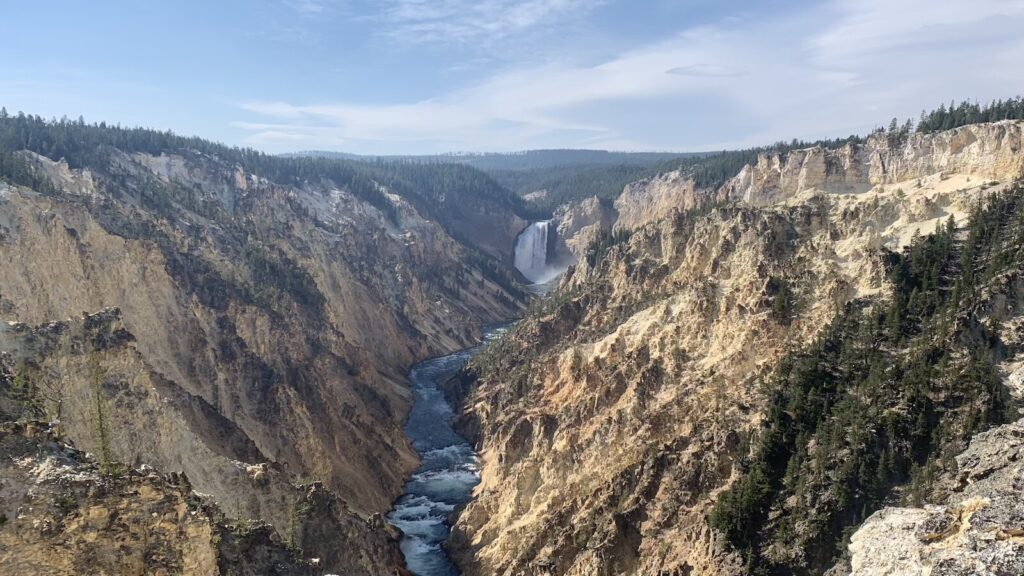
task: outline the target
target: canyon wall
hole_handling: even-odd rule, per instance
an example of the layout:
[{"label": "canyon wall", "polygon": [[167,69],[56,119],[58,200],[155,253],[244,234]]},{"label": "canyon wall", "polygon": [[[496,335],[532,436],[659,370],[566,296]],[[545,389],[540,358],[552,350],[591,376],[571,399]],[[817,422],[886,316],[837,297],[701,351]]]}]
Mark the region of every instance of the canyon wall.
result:
[{"label": "canyon wall", "polygon": [[[204,153],[184,151],[159,155],[113,151],[108,163],[81,170],[30,152],[22,153],[34,172],[50,183],[45,192],[0,183],[0,319],[11,323],[0,330],[0,347],[12,372],[48,394],[31,409],[36,417],[59,418],[61,431],[80,448],[135,466],[145,464],[167,472],[185,472],[196,491],[209,495],[231,517],[265,519],[331,566],[344,568],[347,557],[376,556],[381,574],[394,567],[395,547],[377,514],[387,511],[416,459],[401,430],[410,400],[404,372],[414,361],[474,344],[480,325],[507,319],[520,311],[520,293],[500,277],[468,235],[461,242],[399,194],[386,192],[386,211],[330,181],[285,186]],[[493,218],[512,222],[517,217],[495,202]],[[379,534],[383,547],[361,549],[361,542],[373,541]]]},{"label": "canyon wall", "polygon": [[596,197],[590,197],[578,202],[564,205],[557,208],[553,216],[553,221],[556,226],[559,241],[556,247],[557,256],[564,261],[573,262],[584,256],[587,248],[603,231],[610,229],[618,217],[617,213],[614,207]]},{"label": "canyon wall", "polygon": [[[861,147],[791,151],[786,158],[766,156],[717,190],[700,192],[678,175],[668,175],[629,186],[617,203],[618,226],[633,232],[619,236],[591,266],[583,260],[536,312],[520,323],[501,343],[482,353],[460,379],[469,390],[460,424],[475,439],[482,454],[482,483],[455,526],[455,554],[467,574],[636,575],[745,574],[745,562],[706,520],[717,496],[742,476],[768,402],[761,384],[785,354],[808,345],[853,298],[884,298],[889,289],[882,249],[898,250],[953,218],[960,223],[980,196],[1005,189],[1021,168],[1020,122],[966,127],[935,135],[911,135],[905,143],[882,143],[877,135]],[[686,212],[704,206],[707,213]]]},{"label": "canyon wall", "polygon": [[996,123],[970,125],[935,134],[910,133],[906,135],[874,134],[863,144],[849,144],[837,149],[827,149],[821,146],[779,154],[762,154],[755,165],[746,167],[719,191],[719,195],[753,204],[763,205],[787,199],[807,190],[819,190],[837,194],[860,193],[879,186],[903,182],[940,173],[957,174],[984,180],[1003,180],[1020,175],[1024,167],[1024,125],[1016,120]]}]

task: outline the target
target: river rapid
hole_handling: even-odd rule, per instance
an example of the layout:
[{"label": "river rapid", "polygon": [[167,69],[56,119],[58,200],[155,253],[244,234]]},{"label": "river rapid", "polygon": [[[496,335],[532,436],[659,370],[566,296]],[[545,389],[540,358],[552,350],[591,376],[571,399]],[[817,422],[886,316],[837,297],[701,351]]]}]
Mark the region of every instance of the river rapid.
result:
[{"label": "river rapid", "polygon": [[[477,346],[448,355],[428,360],[413,366],[409,375],[413,396],[413,403],[404,431],[421,459],[421,465],[404,486],[404,493],[397,501],[387,520],[404,533],[400,545],[409,570],[418,576],[455,576],[459,573],[442,546],[451,532],[447,519],[453,510],[470,499],[473,489],[479,482],[479,462],[472,446],[452,429],[454,413],[439,385],[457,372],[481,347]],[[498,337],[508,329],[504,326],[485,332],[485,343]]]}]

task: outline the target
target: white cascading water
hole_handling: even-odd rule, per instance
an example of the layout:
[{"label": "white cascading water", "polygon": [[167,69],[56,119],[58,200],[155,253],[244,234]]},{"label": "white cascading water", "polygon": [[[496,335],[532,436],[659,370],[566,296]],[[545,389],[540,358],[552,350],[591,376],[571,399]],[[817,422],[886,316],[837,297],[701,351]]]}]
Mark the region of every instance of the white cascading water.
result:
[{"label": "white cascading water", "polygon": [[548,282],[562,271],[548,265],[547,257],[548,253],[548,241],[549,221],[533,222],[517,236],[514,254],[514,265],[527,279],[534,283],[539,284]]}]

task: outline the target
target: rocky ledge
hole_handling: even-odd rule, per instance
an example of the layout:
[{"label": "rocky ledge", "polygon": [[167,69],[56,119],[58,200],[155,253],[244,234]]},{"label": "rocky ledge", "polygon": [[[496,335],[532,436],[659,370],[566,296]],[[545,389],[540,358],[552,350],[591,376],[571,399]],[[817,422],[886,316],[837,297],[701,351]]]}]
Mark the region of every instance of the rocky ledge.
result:
[{"label": "rocky ledge", "polygon": [[218,508],[193,491],[187,477],[181,474],[160,475],[148,468],[136,469],[120,466],[114,470],[57,438],[51,428],[41,423],[8,423],[0,425],[0,574],[107,574],[132,575],[213,574],[294,576],[320,574],[318,559],[301,559],[295,549],[282,542],[267,523],[250,522],[239,524],[228,522]]},{"label": "rocky ledge", "polygon": [[849,549],[850,565],[837,567],[832,573],[854,576],[904,575],[957,576],[977,575],[1007,576],[1024,574],[1024,418],[1014,423],[995,428],[975,437],[967,450],[956,458],[957,472],[940,479],[940,485],[947,496],[944,502],[917,508],[884,508],[869,518],[852,537]]}]

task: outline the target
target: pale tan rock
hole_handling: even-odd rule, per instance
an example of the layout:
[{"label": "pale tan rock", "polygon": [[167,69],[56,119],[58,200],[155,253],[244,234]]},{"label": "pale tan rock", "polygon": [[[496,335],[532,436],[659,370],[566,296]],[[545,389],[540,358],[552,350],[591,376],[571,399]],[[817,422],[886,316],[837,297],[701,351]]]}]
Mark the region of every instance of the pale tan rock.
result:
[{"label": "pale tan rock", "polygon": [[616,219],[615,209],[595,197],[587,198],[581,201],[564,205],[555,210],[553,218],[560,244],[564,244],[574,261],[584,256],[587,247],[602,231],[609,230]]},{"label": "pale tan rock", "polygon": [[[593,267],[582,261],[562,283],[562,302],[546,315],[520,322],[497,353],[497,373],[481,382],[467,400],[463,429],[476,435],[482,455],[482,481],[455,528],[455,554],[468,575],[741,575],[744,567],[706,520],[717,494],[738,478],[748,439],[758,428],[765,400],[757,384],[786,352],[807,344],[850,299],[888,291],[879,250],[903,248],[917,234],[928,234],[951,217],[962,223],[971,203],[987,192],[1003,188],[1019,166],[1021,123],[1000,123],[911,138],[903,148],[885,153],[885,169],[856,148],[797,150],[785,160],[770,156],[739,174],[727,190],[734,200],[695,219],[684,212],[706,201],[688,180],[675,173],[629,186],[616,204],[620,225],[634,232]],[[796,302],[791,318],[780,318],[773,310],[772,285],[782,281],[794,291]]]},{"label": "pale tan rock", "polygon": [[848,144],[836,149],[827,149],[821,146],[795,150],[785,153],[761,153],[754,164],[743,167],[737,174],[716,190],[698,189],[692,180],[678,170],[629,184],[614,203],[619,216],[615,226],[631,230],[665,217],[675,211],[684,211],[727,200],[741,201],[752,205],[765,206],[815,192],[840,195],[859,194],[891,186],[916,187],[918,179],[973,179],[973,187],[985,181],[1007,182],[1024,173],[1024,121],[1005,121],[995,123],[970,125],[936,134],[909,134],[903,142],[891,141],[885,133],[873,135],[863,144]]},{"label": "pale tan rock", "polygon": [[1024,420],[978,434],[965,452],[957,457],[958,471],[939,480],[949,492],[945,503],[917,508],[886,508],[874,514],[853,534],[849,547],[851,559],[851,576],[901,575],[912,576],[965,576],[974,574],[996,576],[1024,573],[1024,465],[1021,460],[1024,455]]},{"label": "pale tan rock", "polygon": [[706,191],[697,190],[692,179],[677,170],[628,184],[613,204],[618,215],[616,227],[632,229],[667,216],[674,211],[686,210],[703,205],[709,195]]}]

